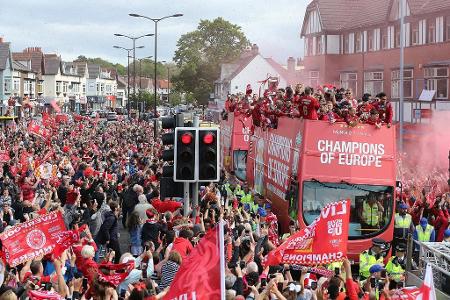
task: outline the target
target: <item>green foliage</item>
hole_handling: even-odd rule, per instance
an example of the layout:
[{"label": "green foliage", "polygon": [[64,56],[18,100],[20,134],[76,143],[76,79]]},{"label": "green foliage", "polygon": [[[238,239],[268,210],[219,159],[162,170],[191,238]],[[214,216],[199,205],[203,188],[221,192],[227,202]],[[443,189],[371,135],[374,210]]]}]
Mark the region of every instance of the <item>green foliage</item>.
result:
[{"label": "green foliage", "polygon": [[196,30],[183,35],[177,42],[177,49],[175,53],[174,60],[179,68],[179,73],[173,76],[173,80],[176,90],[192,94],[198,103],[206,104],[214,87],[214,81],[220,76],[220,65],[224,63],[231,62],[239,57],[242,51],[250,44],[239,26],[231,23],[219,17],[213,20],[201,20]]},{"label": "green foliage", "polygon": [[118,63],[115,64],[98,57],[96,58],[87,58],[87,57],[83,55],[79,55],[76,61],[81,61],[86,62],[90,64],[97,64],[105,68],[112,68],[116,69],[119,75],[125,75],[126,73],[126,67]]}]

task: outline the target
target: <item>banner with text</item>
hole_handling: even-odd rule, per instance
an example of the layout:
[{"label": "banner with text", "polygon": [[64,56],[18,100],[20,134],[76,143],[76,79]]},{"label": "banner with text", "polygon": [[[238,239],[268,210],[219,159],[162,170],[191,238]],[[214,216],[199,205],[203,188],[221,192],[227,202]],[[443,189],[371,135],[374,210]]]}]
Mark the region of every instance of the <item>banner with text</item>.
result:
[{"label": "banner with text", "polygon": [[32,122],[29,123],[28,128],[29,133],[36,135],[46,140],[50,138],[51,136],[51,131],[42,126],[36,123]]},{"label": "banner with text", "polygon": [[13,267],[17,265],[35,258],[52,252],[59,240],[62,232],[65,231],[65,226],[64,221],[60,212],[52,212],[50,213],[20,224],[14,226],[10,229],[0,234],[0,239],[2,243],[6,261]]},{"label": "banner with text", "polygon": [[317,219],[307,227],[301,230],[286,240],[281,246],[270,252],[266,258],[266,265],[290,264],[309,265],[326,264],[335,261],[342,260],[347,254],[348,230],[349,226],[350,206],[350,200],[346,200],[328,204],[321,211],[321,213]]}]

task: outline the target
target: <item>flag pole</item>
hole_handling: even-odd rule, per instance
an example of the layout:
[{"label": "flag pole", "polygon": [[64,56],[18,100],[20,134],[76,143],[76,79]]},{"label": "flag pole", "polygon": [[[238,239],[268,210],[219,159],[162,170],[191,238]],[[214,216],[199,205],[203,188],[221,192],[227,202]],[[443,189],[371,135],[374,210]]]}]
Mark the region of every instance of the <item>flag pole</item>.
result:
[{"label": "flag pole", "polygon": [[220,264],[220,280],[221,300],[225,300],[225,263],[224,242],[224,226],[225,222],[221,219],[220,218],[219,225],[219,244]]}]

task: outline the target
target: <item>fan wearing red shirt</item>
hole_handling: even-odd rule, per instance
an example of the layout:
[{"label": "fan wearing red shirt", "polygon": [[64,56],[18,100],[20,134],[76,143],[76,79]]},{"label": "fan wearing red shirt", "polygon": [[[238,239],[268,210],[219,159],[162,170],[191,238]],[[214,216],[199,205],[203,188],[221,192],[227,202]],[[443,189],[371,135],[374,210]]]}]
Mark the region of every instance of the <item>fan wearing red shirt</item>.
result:
[{"label": "fan wearing red shirt", "polygon": [[320,105],[319,101],[315,98],[311,96],[312,94],[312,90],[310,87],[306,87],[305,90],[305,96],[300,97],[299,102],[299,110],[304,119],[317,120],[318,120],[318,114],[317,112],[320,107]]},{"label": "fan wearing red shirt", "polygon": [[376,109],[372,109],[370,113],[370,117],[367,119],[366,124],[374,125],[378,128],[381,128],[381,120],[380,120],[378,111]]},{"label": "fan wearing red shirt", "polygon": [[388,128],[390,127],[392,123],[393,113],[393,109],[391,104],[388,100],[387,102],[387,97],[385,93],[381,92],[383,93],[378,94],[378,96],[379,100],[373,104],[373,107],[379,112],[381,121],[385,123],[386,123]]}]

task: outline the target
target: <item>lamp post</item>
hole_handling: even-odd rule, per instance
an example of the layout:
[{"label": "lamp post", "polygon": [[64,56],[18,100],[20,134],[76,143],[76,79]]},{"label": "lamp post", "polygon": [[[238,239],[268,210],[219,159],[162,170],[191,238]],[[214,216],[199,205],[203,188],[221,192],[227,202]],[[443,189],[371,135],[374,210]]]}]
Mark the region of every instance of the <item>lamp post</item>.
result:
[{"label": "lamp post", "polygon": [[154,28],[155,32],[154,35],[155,39],[154,48],[155,48],[154,53],[154,93],[155,91],[154,100],[154,114],[155,118],[154,129],[154,138],[156,142],[157,127],[156,129],[157,121],[156,117],[157,115],[157,92],[156,94],[157,86],[157,82],[156,84],[157,76],[157,26],[158,22],[165,19],[179,17],[183,16],[183,14],[176,14],[159,18],[152,18],[138,14],[132,13],[128,16],[142,18],[153,21],[154,23]]},{"label": "lamp post", "polygon": [[167,79],[168,83],[167,90],[167,101],[170,105],[170,68],[166,61],[164,60],[165,61],[161,61],[161,62],[166,64],[167,70]]},{"label": "lamp post", "polygon": [[[129,60],[130,56],[130,51],[134,50],[133,49],[133,48],[130,49],[119,46],[113,46],[113,48],[120,49],[127,51],[127,109],[128,117],[130,117],[130,103],[129,99],[130,91],[130,64]],[[135,47],[138,49],[144,48],[144,46],[137,46],[139,47]]]},{"label": "lamp post", "polygon": [[[146,57],[145,57],[138,59],[139,63],[139,95],[140,95],[142,87],[142,73],[141,64],[142,60],[146,59],[150,59],[154,56],[148,56]],[[144,107],[143,112],[145,111],[145,101],[144,103]]]},{"label": "lamp post", "polygon": [[135,44],[136,40],[140,39],[140,38],[153,36],[155,34],[152,34],[152,33],[139,36],[130,36],[122,34],[115,33],[114,35],[118,37],[125,37],[132,40],[133,44],[133,78],[134,76],[133,85],[134,83],[133,90],[134,99],[136,96],[136,68],[135,59],[136,59],[135,52],[135,48],[136,50]]}]

